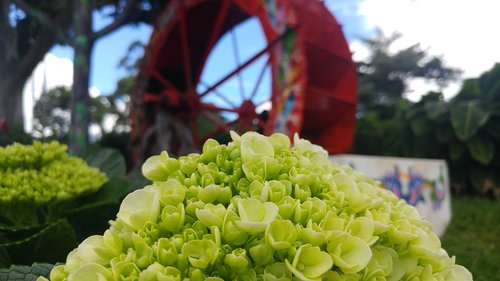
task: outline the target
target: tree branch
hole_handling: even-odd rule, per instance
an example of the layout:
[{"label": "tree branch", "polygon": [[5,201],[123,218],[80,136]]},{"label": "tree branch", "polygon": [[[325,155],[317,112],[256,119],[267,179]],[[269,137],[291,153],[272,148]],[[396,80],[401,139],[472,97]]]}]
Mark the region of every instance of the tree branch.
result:
[{"label": "tree branch", "polygon": [[38,63],[42,60],[46,53],[54,46],[55,40],[54,34],[49,31],[43,32],[37,35],[34,42],[33,47],[29,48],[29,51],[22,56],[19,60],[16,67],[13,72],[10,81],[14,83],[17,81],[24,81],[23,84],[33,71]]},{"label": "tree branch", "polygon": [[0,43],[0,73],[2,73],[7,69],[9,64],[14,63],[18,59],[17,40],[17,30],[12,27],[9,21],[9,1],[4,1],[0,3],[0,34],[5,37]]},{"label": "tree branch", "polygon": [[59,39],[69,44],[73,41],[66,34],[63,29],[46,14],[40,10],[32,6],[23,0],[12,0],[13,3],[27,14],[35,18],[41,23],[46,26],[56,34]]},{"label": "tree branch", "polygon": [[121,14],[111,23],[100,30],[93,33],[91,40],[96,40],[112,32],[123,25],[127,20],[131,13],[137,1],[138,0],[127,0],[127,1],[123,10]]}]

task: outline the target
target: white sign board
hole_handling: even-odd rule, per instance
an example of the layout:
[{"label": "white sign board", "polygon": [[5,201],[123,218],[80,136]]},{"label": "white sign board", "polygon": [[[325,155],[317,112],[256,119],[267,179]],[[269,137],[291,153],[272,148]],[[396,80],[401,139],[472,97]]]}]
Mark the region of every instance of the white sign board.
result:
[{"label": "white sign board", "polygon": [[424,218],[432,223],[434,232],[441,237],[444,232],[451,219],[451,214],[449,180],[447,164],[444,160],[404,158],[355,155],[336,155],[329,157],[333,162],[350,165],[355,169],[366,174],[371,177],[379,180],[390,190],[410,204],[416,207],[420,213]]}]

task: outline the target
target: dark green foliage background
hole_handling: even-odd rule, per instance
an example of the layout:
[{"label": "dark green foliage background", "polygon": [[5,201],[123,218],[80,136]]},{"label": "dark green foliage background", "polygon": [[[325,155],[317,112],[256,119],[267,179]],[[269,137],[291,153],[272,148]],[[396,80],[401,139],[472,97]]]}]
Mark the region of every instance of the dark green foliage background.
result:
[{"label": "dark green foliage background", "polygon": [[459,193],[478,193],[500,198],[500,140],[500,64],[496,64],[491,70],[483,74],[479,78],[466,80],[458,95],[449,101],[444,101],[442,94],[435,92],[428,93],[418,103],[412,103],[405,99],[400,99],[394,102],[393,108],[394,112],[389,118],[384,110],[371,109],[365,112],[357,122],[355,142],[351,153],[359,154],[446,159],[449,165],[453,190]]}]

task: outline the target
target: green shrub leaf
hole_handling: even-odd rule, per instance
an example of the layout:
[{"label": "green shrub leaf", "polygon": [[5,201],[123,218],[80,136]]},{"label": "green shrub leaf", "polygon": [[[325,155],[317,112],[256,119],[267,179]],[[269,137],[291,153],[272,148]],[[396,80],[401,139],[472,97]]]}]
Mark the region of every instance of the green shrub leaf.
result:
[{"label": "green shrub leaf", "polygon": [[[71,226],[66,219],[62,219],[45,225],[39,230],[40,226],[36,227],[33,234],[18,240],[14,240],[0,244],[0,252],[7,252],[10,258],[10,264],[5,264],[5,261],[0,261],[4,264],[0,264],[0,266],[5,267],[9,266],[12,264],[30,264],[37,261],[41,261],[53,263],[64,261],[67,255],[77,244],[74,232]],[[13,235],[14,238],[19,236]],[[25,232],[28,230],[20,230]]]},{"label": "green shrub leaf", "polygon": [[438,101],[427,101],[424,106],[426,113],[427,117],[432,120],[437,120],[442,116],[447,113],[448,109],[448,106],[446,102],[441,100],[436,100]]},{"label": "green shrub leaf", "polygon": [[460,140],[465,141],[474,136],[479,129],[487,122],[490,116],[490,111],[486,108],[483,107],[479,101],[464,101],[452,105],[450,113],[451,122],[457,136]]},{"label": "green shrub leaf", "polygon": [[483,136],[478,135],[466,142],[468,149],[471,154],[472,158],[477,161],[484,165],[488,165],[492,161],[494,154],[495,150],[495,146],[493,142],[489,137]]},{"label": "green shrub leaf", "polygon": [[35,263],[31,266],[17,265],[12,265],[9,269],[5,268],[0,268],[0,281],[7,281],[5,280],[14,281],[35,281],[38,277],[42,276],[48,278],[52,269],[54,265],[46,263]]},{"label": "green shrub leaf", "polygon": [[118,150],[107,148],[98,147],[91,149],[85,158],[86,162],[91,166],[98,168],[103,172],[106,173],[109,178],[120,178],[126,176],[126,165],[125,160],[122,154]]}]

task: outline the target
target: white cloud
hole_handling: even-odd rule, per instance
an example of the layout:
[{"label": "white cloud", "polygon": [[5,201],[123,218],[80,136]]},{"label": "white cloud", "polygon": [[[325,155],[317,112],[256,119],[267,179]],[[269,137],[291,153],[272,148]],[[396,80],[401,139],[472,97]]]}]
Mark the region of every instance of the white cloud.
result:
[{"label": "white cloud", "polygon": [[408,46],[417,42],[432,55],[442,55],[448,65],[462,69],[464,78],[475,77],[490,69],[494,63],[500,61],[500,38],[497,30],[500,25],[500,18],[497,13],[500,9],[500,1],[482,0],[437,0],[366,0],[360,4],[359,12],[366,17],[367,23],[371,26],[378,26],[387,34],[397,31],[401,32],[404,36],[398,43],[400,47]]},{"label": "white cloud", "polygon": [[[33,115],[33,108],[35,101],[39,99],[42,93],[58,86],[64,86],[71,87],[73,83],[73,63],[70,59],[60,58],[48,52],[44,58],[36,67],[31,76],[27,81],[24,87],[23,93],[24,103],[25,125],[25,129],[28,133],[32,131]],[[100,89],[95,86],[89,87],[89,95],[94,98],[102,94]]]},{"label": "white cloud", "polygon": [[[495,62],[500,62],[500,38],[497,30],[500,25],[500,18],[497,13],[500,9],[500,1],[482,0],[374,0],[363,0],[357,1],[355,10],[362,18],[364,24],[345,22],[341,23],[345,26],[352,24],[370,31],[378,26],[387,36],[396,31],[402,33],[403,37],[394,44],[393,52],[417,43],[430,54],[442,57],[446,65],[463,70],[462,78],[477,77],[492,67]],[[408,97],[414,101],[429,90],[439,90],[438,85],[433,85],[417,80],[411,82]],[[358,61],[367,57],[368,51],[359,40],[351,40],[350,45],[354,60]],[[452,84],[443,90],[445,97],[450,98],[458,92],[461,82]],[[336,5],[332,2],[329,6],[346,10],[342,6]]]},{"label": "white cloud", "polygon": [[355,61],[361,61],[365,59],[369,56],[370,52],[368,48],[360,41],[358,40],[353,40],[349,45],[350,50],[352,54],[352,59]]},{"label": "white cloud", "polygon": [[49,90],[58,86],[71,86],[73,81],[73,64],[71,60],[57,57],[49,53],[44,58],[44,60],[37,65],[31,77],[27,81],[24,88],[23,93],[25,113],[25,130],[30,131],[32,130],[32,125],[33,113],[32,109],[34,105],[34,101],[36,101],[44,90]]},{"label": "white cloud", "polygon": [[89,89],[89,95],[91,98],[95,98],[100,96],[101,94],[101,93],[100,89],[95,86],[91,86]]}]

